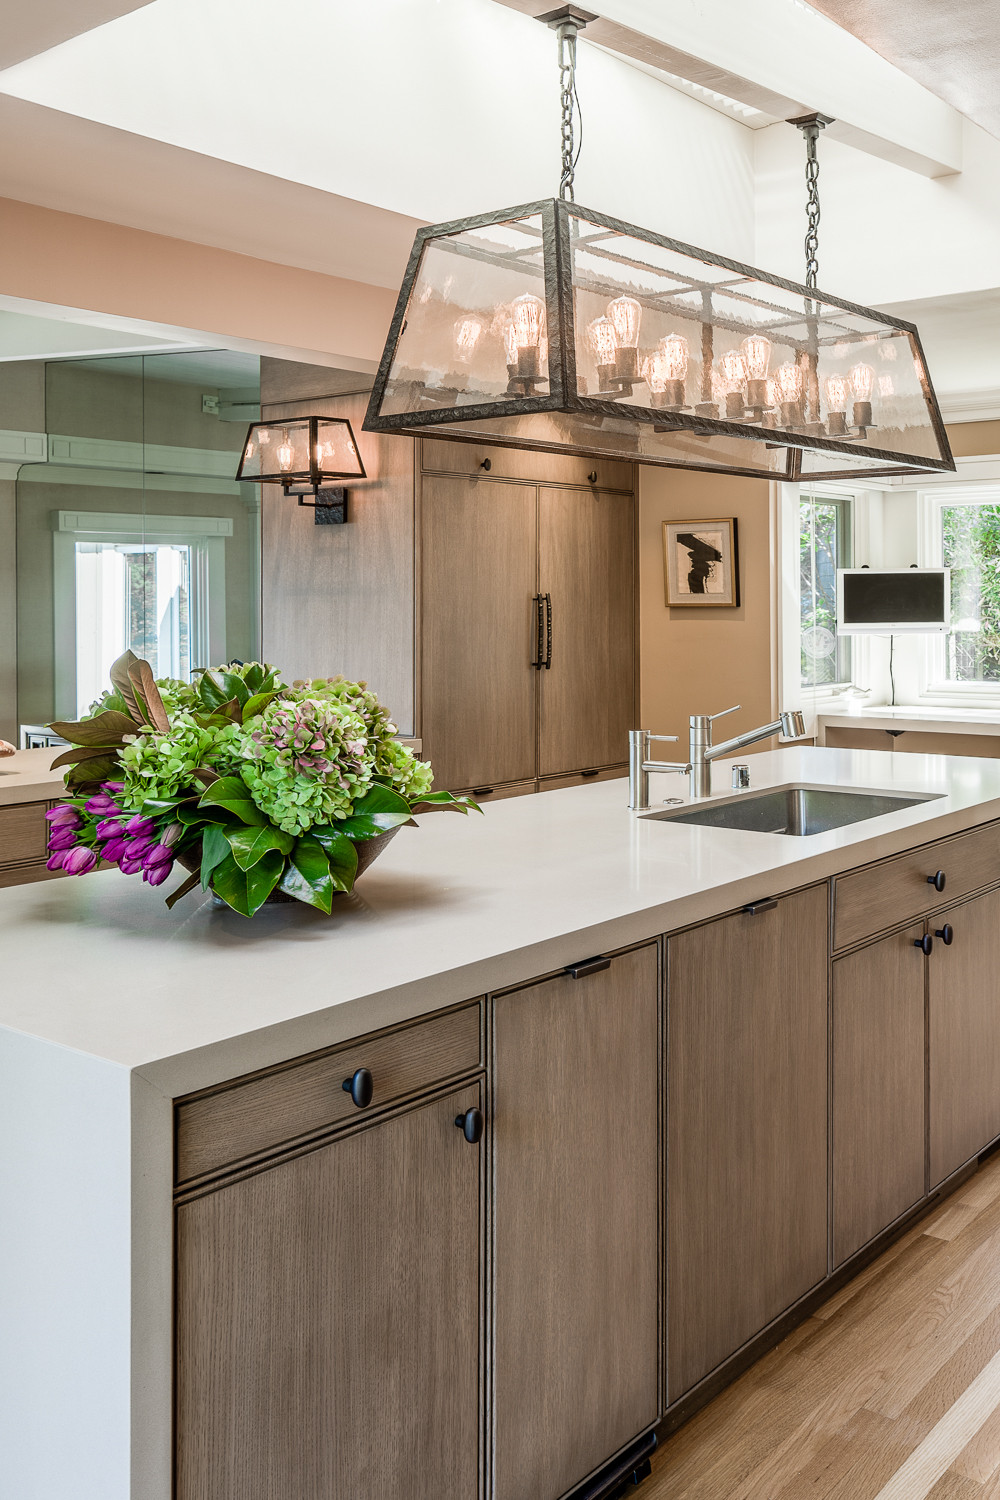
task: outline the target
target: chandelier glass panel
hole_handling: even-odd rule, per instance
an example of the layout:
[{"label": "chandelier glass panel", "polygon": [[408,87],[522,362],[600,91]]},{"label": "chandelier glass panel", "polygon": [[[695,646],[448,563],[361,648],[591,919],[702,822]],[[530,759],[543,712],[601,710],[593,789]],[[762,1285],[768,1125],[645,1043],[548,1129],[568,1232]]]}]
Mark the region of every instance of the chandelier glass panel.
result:
[{"label": "chandelier glass panel", "polygon": [[435,432],[455,438],[701,470],[795,480],[955,469],[915,326],[594,212],[564,199],[552,199],[418,231],[364,425],[371,431]]}]

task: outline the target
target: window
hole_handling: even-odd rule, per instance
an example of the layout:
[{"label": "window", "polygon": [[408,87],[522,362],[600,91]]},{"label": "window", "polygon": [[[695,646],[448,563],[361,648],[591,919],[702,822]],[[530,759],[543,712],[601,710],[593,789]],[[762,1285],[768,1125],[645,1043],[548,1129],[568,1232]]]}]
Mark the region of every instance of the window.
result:
[{"label": "window", "polygon": [[952,627],[948,635],[927,641],[926,679],[929,690],[962,691],[969,696],[994,697],[1000,690],[1000,486],[967,487],[964,492],[952,489],[946,494],[932,494],[925,496],[925,563],[950,567]]},{"label": "window", "polygon": [[799,567],[799,682],[801,687],[813,689],[832,688],[850,683],[852,676],[852,640],[836,634],[836,573],[838,568],[852,566],[852,519],[850,498],[802,494],[799,499],[798,555]]}]

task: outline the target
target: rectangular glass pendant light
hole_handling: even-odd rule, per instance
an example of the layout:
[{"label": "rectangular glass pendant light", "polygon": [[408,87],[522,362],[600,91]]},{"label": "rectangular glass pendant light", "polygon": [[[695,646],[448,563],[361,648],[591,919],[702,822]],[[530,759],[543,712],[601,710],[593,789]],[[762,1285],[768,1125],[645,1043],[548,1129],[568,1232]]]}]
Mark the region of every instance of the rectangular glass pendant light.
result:
[{"label": "rectangular glass pendant light", "polygon": [[559,198],[418,230],[366,416],[366,430],[434,433],[465,440],[776,479],[833,479],[955,470],[915,326],[623,222]]}]

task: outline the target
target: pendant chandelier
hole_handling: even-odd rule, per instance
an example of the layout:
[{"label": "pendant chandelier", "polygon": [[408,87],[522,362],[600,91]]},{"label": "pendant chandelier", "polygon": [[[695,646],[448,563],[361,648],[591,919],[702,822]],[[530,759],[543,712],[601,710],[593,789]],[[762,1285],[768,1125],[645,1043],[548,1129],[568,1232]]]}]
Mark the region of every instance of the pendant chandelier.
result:
[{"label": "pendant chandelier", "polygon": [[818,168],[815,142],[828,119],[817,114],[795,121],[807,140],[808,223],[806,284],[797,284],[575,204],[576,36],[592,16],[569,6],[542,18],[558,35],[562,117],[562,168],[559,197],[418,230],[364,422],[367,431],[435,434],[461,440],[780,480],[835,480],[955,469],[915,325],[817,291]]}]

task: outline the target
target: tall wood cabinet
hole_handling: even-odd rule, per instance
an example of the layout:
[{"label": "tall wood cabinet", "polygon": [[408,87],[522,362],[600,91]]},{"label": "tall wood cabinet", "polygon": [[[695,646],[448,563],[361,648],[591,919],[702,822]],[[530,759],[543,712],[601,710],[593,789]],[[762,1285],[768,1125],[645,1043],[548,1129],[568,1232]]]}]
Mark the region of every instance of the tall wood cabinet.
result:
[{"label": "tall wood cabinet", "polygon": [[482,458],[474,445],[424,441],[420,496],[421,534],[420,557],[420,719],[423,747],[441,786],[533,789],[536,779],[623,765],[635,714],[635,521],[630,468],[620,464],[587,470],[587,461],[498,449]]}]

